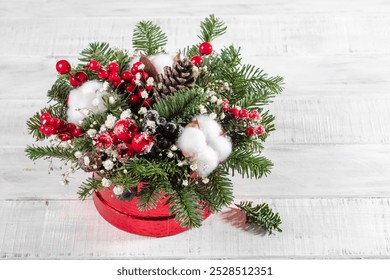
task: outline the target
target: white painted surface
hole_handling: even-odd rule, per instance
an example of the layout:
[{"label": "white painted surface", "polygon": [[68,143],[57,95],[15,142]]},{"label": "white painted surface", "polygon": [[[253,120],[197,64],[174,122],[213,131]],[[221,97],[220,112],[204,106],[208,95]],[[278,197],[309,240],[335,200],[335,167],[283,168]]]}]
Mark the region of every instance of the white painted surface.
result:
[{"label": "white painted surface", "polygon": [[[390,74],[390,1],[308,1],[258,1],[252,0],[211,2],[204,0],[183,4],[178,1],[148,1],[148,5],[136,5],[127,1],[69,1],[18,0],[0,2],[0,132],[0,258],[221,258],[264,258],[268,257],[285,258],[390,258]],[[23,147],[32,141],[25,128],[25,120],[44,105],[46,92],[56,77],[54,66],[58,58],[66,58],[75,63],[78,53],[91,41],[102,40],[121,47],[129,46],[133,26],[141,19],[151,19],[160,24],[170,37],[168,47],[176,49],[195,42],[200,19],[210,13],[221,16],[228,24],[228,34],[214,43],[217,48],[232,43],[242,46],[244,60],[262,66],[269,74],[285,76],[285,91],[269,108],[277,117],[276,123],[278,130],[269,138],[265,153],[276,164],[270,177],[257,181],[234,178],[236,199],[267,201],[282,214],[284,232],[265,236],[241,229],[243,217],[229,217],[236,212],[228,209],[208,219],[201,228],[175,236],[159,239],[136,236],[120,231],[106,223],[95,211],[91,200],[81,202],[77,200],[77,187],[87,174],[77,174],[69,187],[60,187],[58,173],[47,176],[47,163],[41,161],[34,164],[24,157]]]}]

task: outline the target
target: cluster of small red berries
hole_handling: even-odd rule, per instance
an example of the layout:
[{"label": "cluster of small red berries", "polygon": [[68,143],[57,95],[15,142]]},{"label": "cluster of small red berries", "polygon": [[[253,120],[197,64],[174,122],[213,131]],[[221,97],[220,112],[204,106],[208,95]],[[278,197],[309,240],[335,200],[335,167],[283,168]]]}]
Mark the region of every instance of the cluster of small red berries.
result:
[{"label": "cluster of small red berries", "polygon": [[260,119],[260,114],[257,110],[253,110],[249,111],[246,109],[239,109],[235,107],[231,108],[230,109],[230,105],[228,101],[224,99],[222,99],[222,109],[223,111],[231,113],[234,117],[235,118],[239,120],[246,120],[249,126],[247,127],[245,131],[246,135],[250,138],[254,136],[254,135],[258,135],[259,136],[265,133],[265,129],[263,125],[259,124],[254,126],[250,125],[250,121],[256,121]]},{"label": "cluster of small red berries", "polygon": [[[77,72],[71,75],[70,74],[69,80],[70,84],[74,87],[77,87],[81,85],[88,80],[88,75],[83,71],[77,71]],[[70,63],[66,60],[59,60],[56,64],[56,69],[59,74],[64,75],[62,74],[67,74],[71,71],[71,67]]]},{"label": "cluster of small red berries", "polygon": [[40,117],[41,124],[39,128],[39,131],[46,136],[58,135],[59,139],[63,141],[71,140],[75,137],[80,137],[84,132],[82,128],[77,126],[72,123],[68,123],[62,119],[54,118],[48,112],[44,112]]},{"label": "cluster of small red berries", "polygon": [[208,42],[204,42],[199,45],[199,51],[200,55],[193,56],[190,60],[194,65],[198,67],[199,66],[202,64],[203,64],[204,60],[203,60],[202,56],[206,56],[211,54],[213,50],[213,49],[212,45]]}]

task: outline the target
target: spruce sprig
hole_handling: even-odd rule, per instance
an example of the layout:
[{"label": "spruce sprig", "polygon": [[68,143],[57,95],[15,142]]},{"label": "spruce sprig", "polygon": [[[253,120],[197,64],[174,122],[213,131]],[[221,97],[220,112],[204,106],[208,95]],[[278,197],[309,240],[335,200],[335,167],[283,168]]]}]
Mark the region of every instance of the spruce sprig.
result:
[{"label": "spruce sprig", "polygon": [[210,16],[206,18],[202,21],[200,26],[201,30],[201,34],[198,37],[201,41],[206,42],[210,42],[214,40],[216,38],[226,33],[227,28],[224,22],[218,18],[216,18],[212,13]]},{"label": "spruce sprig", "polygon": [[25,150],[26,154],[30,159],[34,161],[41,158],[49,158],[53,157],[58,158],[64,160],[69,160],[74,159],[74,157],[73,153],[69,150],[58,147],[54,147],[42,146],[41,147],[33,145],[28,145],[26,149]]},{"label": "spruce sprig", "polygon": [[167,44],[167,38],[166,34],[162,31],[161,27],[155,24],[150,21],[140,21],[136,26],[133,33],[132,43],[133,47],[137,50],[143,51],[147,55],[152,55],[162,51],[163,47]]},{"label": "spruce sprig", "polygon": [[94,42],[89,44],[89,47],[85,49],[80,53],[81,57],[79,60],[82,62],[87,63],[91,60],[96,60],[103,65],[107,64],[113,60],[113,56],[115,52],[114,50],[110,48],[109,44],[105,42]]},{"label": "spruce sprig", "polygon": [[264,203],[253,206],[253,201],[244,201],[239,204],[235,204],[238,208],[246,214],[246,224],[256,225],[261,227],[266,230],[270,235],[275,230],[279,232],[283,232],[280,226],[282,222],[281,221],[279,213],[274,213],[272,209],[270,208],[268,204]]}]

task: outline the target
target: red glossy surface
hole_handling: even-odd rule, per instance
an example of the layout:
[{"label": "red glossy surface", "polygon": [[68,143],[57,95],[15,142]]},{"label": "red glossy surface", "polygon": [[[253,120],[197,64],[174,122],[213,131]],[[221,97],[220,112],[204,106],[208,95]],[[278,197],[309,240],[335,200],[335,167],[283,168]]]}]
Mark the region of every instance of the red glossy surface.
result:
[{"label": "red glossy surface", "polygon": [[[93,195],[93,199],[96,207],[101,216],[107,221],[118,228],[131,233],[148,236],[160,237],[178,234],[188,229],[186,228],[182,228],[174,219],[175,215],[169,215],[169,206],[165,205],[164,204],[166,200],[162,200],[154,210],[139,212],[137,205],[138,198],[135,198],[130,201],[122,201],[117,199],[110,188],[102,191],[95,192]],[[205,220],[211,213],[209,211],[205,210],[204,215]]]}]

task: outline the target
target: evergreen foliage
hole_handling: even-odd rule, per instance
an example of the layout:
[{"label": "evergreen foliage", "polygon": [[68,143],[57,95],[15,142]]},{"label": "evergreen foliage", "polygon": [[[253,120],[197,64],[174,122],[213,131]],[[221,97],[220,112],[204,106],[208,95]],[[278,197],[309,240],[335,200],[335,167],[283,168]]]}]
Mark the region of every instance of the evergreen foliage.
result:
[{"label": "evergreen foliage", "polygon": [[162,48],[166,45],[167,41],[167,37],[165,33],[161,29],[158,25],[155,24],[150,21],[140,21],[136,26],[133,33],[133,37],[132,41],[133,47],[137,50],[143,51],[147,55],[151,55],[155,54],[160,51],[162,51]]},{"label": "evergreen foliage", "polygon": [[265,203],[253,206],[253,202],[249,201],[244,202],[239,203],[241,204],[236,204],[237,207],[246,214],[246,222],[249,224],[256,225],[265,229],[270,235],[274,231],[282,232],[281,227],[280,229],[281,221],[279,213],[274,213],[267,203]]}]

